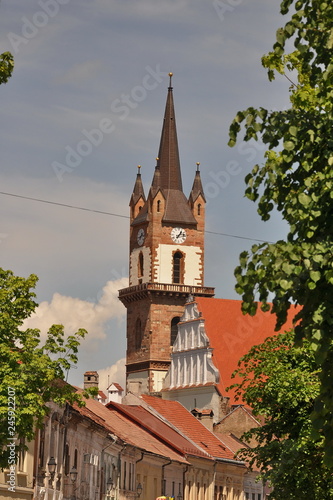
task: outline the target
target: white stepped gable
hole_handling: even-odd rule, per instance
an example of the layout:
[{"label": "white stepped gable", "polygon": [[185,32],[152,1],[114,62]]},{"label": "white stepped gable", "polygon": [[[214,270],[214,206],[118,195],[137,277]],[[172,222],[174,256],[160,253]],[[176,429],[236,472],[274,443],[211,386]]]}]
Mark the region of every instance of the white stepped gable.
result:
[{"label": "white stepped gable", "polygon": [[178,334],[173,347],[173,351],[171,355],[171,363],[169,371],[165,379],[164,387],[171,389],[179,387],[203,385],[209,383],[217,384],[219,381],[219,373],[212,360],[212,354],[213,350],[209,344],[209,339],[205,332],[205,321],[198,310],[193,298],[190,296],[185,306],[185,310],[178,326]]}]

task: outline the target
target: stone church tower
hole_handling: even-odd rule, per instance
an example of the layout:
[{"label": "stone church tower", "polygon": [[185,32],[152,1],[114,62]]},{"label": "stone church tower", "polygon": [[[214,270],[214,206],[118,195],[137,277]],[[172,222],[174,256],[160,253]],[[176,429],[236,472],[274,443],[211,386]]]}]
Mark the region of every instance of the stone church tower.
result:
[{"label": "stone church tower", "polygon": [[152,182],[147,198],[144,193],[139,166],[130,203],[130,259],[129,268],[130,286],[119,291],[119,297],[127,309],[127,391],[138,393],[155,393],[161,390],[163,380],[170,365],[171,347],[177,335],[177,325],[183,313],[187,295],[210,297],[214,296],[214,289],[204,287],[204,248],[205,200],[198,163],[191,192],[188,200],[183,193],[172,88],[170,75],[170,84],[168,91],[159,151]]}]

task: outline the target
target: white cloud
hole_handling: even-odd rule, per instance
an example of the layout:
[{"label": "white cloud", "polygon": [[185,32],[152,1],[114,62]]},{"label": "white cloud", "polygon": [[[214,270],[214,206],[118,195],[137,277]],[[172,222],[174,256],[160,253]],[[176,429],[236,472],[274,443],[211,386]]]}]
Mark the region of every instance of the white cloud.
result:
[{"label": "white cloud", "polygon": [[115,363],[111,366],[103,369],[98,370],[99,378],[99,389],[105,392],[106,395],[106,390],[108,386],[112,383],[116,383],[120,384],[125,391],[126,379],[125,362],[125,358],[122,358]]},{"label": "white cloud", "polygon": [[[114,281],[108,281],[101,291],[101,295],[97,303],[76,298],[61,295],[56,292],[50,302],[43,301],[36,310],[34,314],[24,322],[23,328],[39,328],[44,336],[52,324],[60,324],[64,325],[66,334],[72,334],[80,328],[85,328],[88,332],[86,339],[88,342],[94,340],[103,339],[107,336],[105,330],[107,322],[114,318],[121,320],[125,314],[125,309],[118,298],[118,290],[128,286],[128,278],[121,278]],[[85,341],[84,345],[89,348]]]}]

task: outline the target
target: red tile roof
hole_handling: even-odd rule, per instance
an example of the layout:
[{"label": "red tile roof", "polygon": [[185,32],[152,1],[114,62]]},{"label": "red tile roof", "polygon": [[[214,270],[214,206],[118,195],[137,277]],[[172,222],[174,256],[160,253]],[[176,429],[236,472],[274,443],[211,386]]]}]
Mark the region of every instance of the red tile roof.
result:
[{"label": "red tile roof", "polygon": [[98,394],[101,398],[105,400],[106,398],[107,400],[107,398],[103,391],[98,391]]},{"label": "red tile roof", "polygon": [[242,448],[247,447],[247,445],[232,434],[230,433],[219,433],[219,437],[223,444],[231,450],[235,457],[237,455],[238,451]]},{"label": "red tile roof", "polygon": [[107,407],[92,398],[86,400],[86,407],[79,408],[75,403],[74,407],[77,412],[83,416],[88,418],[108,431],[114,434],[123,441],[148,452],[152,453],[183,463],[187,463],[183,455],[154,436],[142,426],[135,423],[121,411],[115,407]]},{"label": "red tile roof", "polygon": [[123,391],[123,388],[119,385],[121,384],[116,383],[112,383],[111,385],[110,383],[110,386],[113,385],[120,391]]},{"label": "red tile roof", "polygon": [[[247,353],[252,346],[260,344],[268,337],[274,334],[276,317],[268,312],[264,313],[258,308],[257,314],[253,317],[243,314],[241,310],[241,301],[235,300],[196,297],[195,300],[205,322],[205,330],[210,342],[210,346],[214,349],[213,354],[213,361],[220,374],[220,380],[217,387],[221,394],[230,398],[230,404],[236,404],[234,390],[226,392],[226,388],[235,383],[238,379],[232,379],[231,375],[237,367],[240,357]],[[287,323],[283,328],[283,331],[289,330],[292,326],[292,319],[296,311],[296,308],[291,311]]]},{"label": "red tile roof", "polygon": [[182,453],[210,458],[209,454],[204,450],[200,450],[189,440],[167,424],[141,406],[137,405],[122,405],[112,402],[107,405],[108,410],[115,409],[128,416],[136,422],[143,428],[154,434],[159,439],[165,442],[169,445]]},{"label": "red tile roof", "polygon": [[234,455],[232,451],[225,446],[218,437],[211,432],[186,409],[177,401],[164,400],[155,396],[142,395],[141,398],[150,406],[173,425],[179,429],[184,435],[195,443],[199,447],[207,452],[212,457],[222,459],[234,459]]}]

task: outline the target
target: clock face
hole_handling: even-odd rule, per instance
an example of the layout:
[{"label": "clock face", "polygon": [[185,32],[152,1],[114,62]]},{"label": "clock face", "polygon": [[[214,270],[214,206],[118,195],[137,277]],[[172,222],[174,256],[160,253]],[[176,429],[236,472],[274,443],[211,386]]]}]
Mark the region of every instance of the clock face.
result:
[{"label": "clock face", "polygon": [[140,246],[142,246],[144,242],[145,238],[145,233],[144,229],[140,228],[142,229],[139,229],[137,236],[137,241]]},{"label": "clock face", "polygon": [[176,243],[183,243],[186,239],[186,231],[182,228],[176,227],[178,228],[173,228],[171,232],[171,236],[172,240]]}]

